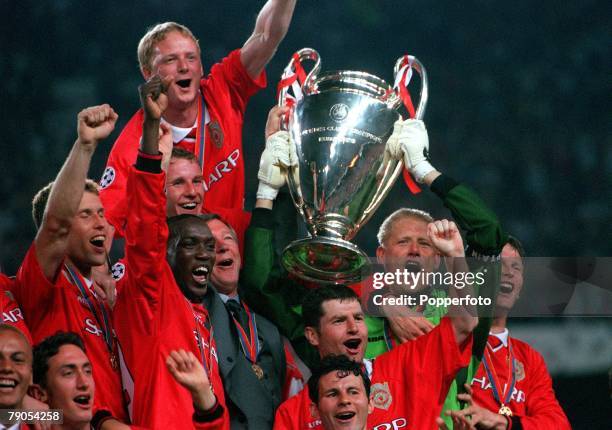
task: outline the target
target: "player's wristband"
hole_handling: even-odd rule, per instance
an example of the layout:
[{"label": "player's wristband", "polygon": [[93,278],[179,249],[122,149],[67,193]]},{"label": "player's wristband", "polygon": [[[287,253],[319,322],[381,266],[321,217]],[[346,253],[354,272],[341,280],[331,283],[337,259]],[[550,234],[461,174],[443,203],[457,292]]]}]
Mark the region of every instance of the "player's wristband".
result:
[{"label": "player's wristband", "polygon": [[410,171],[414,177],[417,182],[422,183],[424,179],[427,174],[434,171],[436,169],[427,161],[425,160],[418,163],[417,165],[410,169]]},{"label": "player's wristband", "polygon": [[135,165],[136,169],[142,171],[150,173],[161,173],[162,169],[161,168],[162,154],[152,155],[139,151]]},{"label": "player's wristband", "polygon": [[215,404],[211,409],[204,411],[199,410],[194,404],[194,409],[193,420],[200,423],[209,422],[213,421],[221,417],[223,414],[224,409],[220,404],[215,395]]},{"label": "player's wristband", "polygon": [[275,200],[278,194],[279,190],[265,183],[260,181],[257,191],[256,196],[257,199],[271,200]]}]

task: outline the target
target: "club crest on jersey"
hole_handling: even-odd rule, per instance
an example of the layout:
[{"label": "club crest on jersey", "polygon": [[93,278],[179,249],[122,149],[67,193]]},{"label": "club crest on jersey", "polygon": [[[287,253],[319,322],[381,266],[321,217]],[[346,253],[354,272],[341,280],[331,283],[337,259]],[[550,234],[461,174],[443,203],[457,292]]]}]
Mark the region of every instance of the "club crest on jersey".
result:
[{"label": "club crest on jersey", "polygon": [[112,266],[111,271],[112,278],[116,281],[120,280],[124,275],[125,273],[125,266],[122,262],[117,262]]},{"label": "club crest on jersey", "polygon": [[109,166],[104,171],[100,181],[100,186],[103,190],[104,189],[111,185],[113,182],[116,176],[115,170],[114,168]]},{"label": "club crest on jersey", "polygon": [[523,363],[519,361],[519,360],[515,358],[514,361],[516,372],[516,380],[518,381],[522,381],[525,377],[525,371]]},{"label": "club crest on jersey", "polygon": [[223,146],[224,136],[223,131],[220,125],[217,120],[213,121],[209,124],[209,129],[211,134],[211,138],[215,147],[219,149]]},{"label": "club crest on jersey", "polygon": [[372,385],[371,388],[372,404],[373,402],[374,407],[381,409],[388,410],[391,404],[393,399],[389,389],[388,382],[378,383]]}]

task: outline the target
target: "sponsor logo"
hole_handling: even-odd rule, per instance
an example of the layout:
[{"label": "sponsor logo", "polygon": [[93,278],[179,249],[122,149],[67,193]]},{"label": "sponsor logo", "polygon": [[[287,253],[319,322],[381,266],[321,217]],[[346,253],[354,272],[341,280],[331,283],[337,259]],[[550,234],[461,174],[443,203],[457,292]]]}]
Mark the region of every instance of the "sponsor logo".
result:
[{"label": "sponsor logo", "polygon": [[388,410],[391,404],[393,399],[390,393],[388,382],[378,383],[372,385],[371,388],[372,404],[373,402],[374,407],[381,409]]},{"label": "sponsor logo", "polygon": [[3,322],[9,322],[16,323],[19,321],[24,319],[20,308],[16,308],[5,313],[4,311],[2,314]]},{"label": "sponsor logo", "polygon": [[338,103],[336,104],[335,104],[330,108],[329,115],[335,122],[343,122],[347,117],[349,112],[349,108],[346,104],[342,103]]},{"label": "sponsor logo", "polygon": [[224,160],[218,163],[213,170],[204,181],[204,185],[206,193],[212,187],[214,183],[219,181],[223,178],[224,174],[231,173],[236,166],[237,166],[237,162],[240,157],[240,150],[236,149]]},{"label": "sponsor logo", "polygon": [[103,190],[104,189],[111,185],[115,179],[116,175],[115,169],[114,168],[109,166],[104,171],[100,181],[100,186]]},{"label": "sponsor logo", "polygon": [[85,319],[86,328],[85,326],[85,331],[100,337],[103,336],[103,331],[98,327],[94,321],[89,318]]},{"label": "sponsor logo", "polygon": [[404,418],[399,418],[387,423],[383,423],[378,425],[373,428],[373,430],[396,430],[407,427],[407,420]]},{"label": "sponsor logo", "polygon": [[[484,375],[482,378],[473,378],[472,384],[478,387],[483,390],[493,390],[490,381],[489,383],[487,379]],[[525,402],[526,396],[524,391],[515,387],[513,390],[510,400],[519,403]],[[504,392],[507,388],[505,383],[503,388]],[[524,368],[523,370],[523,379],[524,377]],[[518,379],[518,370],[517,372],[517,381]]]}]

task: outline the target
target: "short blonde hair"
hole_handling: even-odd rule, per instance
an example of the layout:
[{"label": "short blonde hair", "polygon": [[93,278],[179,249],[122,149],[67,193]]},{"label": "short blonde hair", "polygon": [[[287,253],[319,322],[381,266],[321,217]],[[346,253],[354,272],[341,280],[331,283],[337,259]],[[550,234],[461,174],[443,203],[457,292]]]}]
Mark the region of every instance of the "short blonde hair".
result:
[{"label": "short blonde hair", "polygon": [[411,208],[402,208],[397,210],[385,219],[381,225],[377,234],[377,238],[380,246],[383,246],[385,242],[388,238],[395,222],[405,218],[413,218],[424,221],[429,224],[434,221],[433,217],[427,212],[422,210]]},{"label": "short blonde hair", "polygon": [[164,23],[159,23],[149,28],[146,33],[141,39],[138,45],[137,52],[139,64],[141,71],[152,71],[152,63],[153,52],[156,44],[161,41],[164,40],[167,34],[174,31],[178,32],[187,37],[191,38],[195,43],[198,49],[198,54],[200,51],[199,41],[186,26],[173,22],[166,22]]}]

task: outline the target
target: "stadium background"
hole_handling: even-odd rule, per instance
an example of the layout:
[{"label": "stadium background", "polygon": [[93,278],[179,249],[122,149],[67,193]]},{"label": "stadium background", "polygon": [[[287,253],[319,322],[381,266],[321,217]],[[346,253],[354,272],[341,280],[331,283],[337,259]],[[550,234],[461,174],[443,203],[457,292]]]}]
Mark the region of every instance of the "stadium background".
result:
[{"label": "stadium background", "polygon": [[[396,58],[405,53],[416,55],[428,68],[431,96],[426,115],[433,165],[474,187],[499,215],[506,229],[522,239],[531,256],[611,256],[612,147],[610,113],[612,45],[609,3],[602,1],[466,1],[300,0],[289,33],[267,69],[269,86],[250,101],[243,135],[247,169],[247,205],[252,204],[267,112],[274,102],[276,83],[292,52],[307,45],[320,51],[323,70],[340,69],[365,70],[392,82],[392,69]],[[29,214],[29,202],[34,192],[54,177],[75,138],[75,114],[84,107],[108,101],[121,116],[114,135],[99,147],[91,172],[98,180],[114,138],[138,107],[137,86],[141,81],[135,50],[140,37],[150,24],[171,19],[188,25],[200,39],[205,69],[247,40],[263,1],[178,1],[170,3],[159,0],[87,2],[65,0],[47,1],[1,1],[0,6],[2,117],[0,172],[0,265],[5,273],[14,274],[35,233]],[[560,400],[575,428],[608,428],[612,422],[608,370],[612,365],[612,320],[608,318],[559,318],[511,321],[510,326],[516,336],[532,340],[548,362]],[[376,228],[390,211],[404,204],[431,210],[435,216],[445,216],[437,198],[426,192],[414,197],[399,181],[382,207],[357,238],[357,243],[372,254]]]}]

